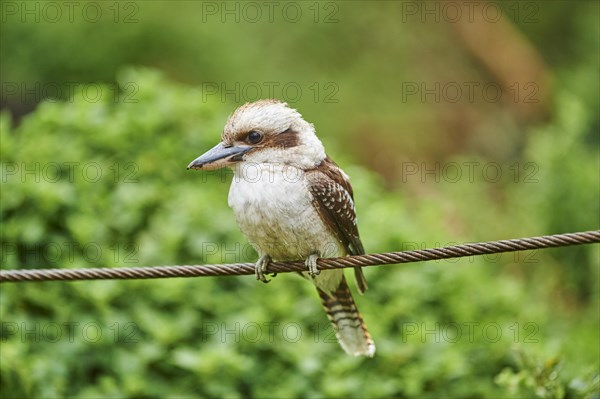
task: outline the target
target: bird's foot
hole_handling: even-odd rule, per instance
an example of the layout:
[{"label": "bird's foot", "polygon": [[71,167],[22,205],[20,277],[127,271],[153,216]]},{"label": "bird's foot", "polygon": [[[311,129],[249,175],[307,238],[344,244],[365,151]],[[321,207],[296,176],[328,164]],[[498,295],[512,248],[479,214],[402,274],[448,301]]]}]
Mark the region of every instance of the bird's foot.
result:
[{"label": "bird's foot", "polygon": [[305,264],[308,269],[308,274],[313,278],[314,278],[321,273],[320,272],[317,267],[317,258],[318,260],[320,254],[316,253],[308,256],[305,262]]},{"label": "bird's foot", "polygon": [[[259,259],[255,265],[255,271],[256,279],[261,281],[265,283],[267,283],[271,281],[265,277],[269,263],[271,263],[272,259],[269,255],[264,255],[259,258]],[[270,276],[275,277],[276,273],[274,273]]]}]

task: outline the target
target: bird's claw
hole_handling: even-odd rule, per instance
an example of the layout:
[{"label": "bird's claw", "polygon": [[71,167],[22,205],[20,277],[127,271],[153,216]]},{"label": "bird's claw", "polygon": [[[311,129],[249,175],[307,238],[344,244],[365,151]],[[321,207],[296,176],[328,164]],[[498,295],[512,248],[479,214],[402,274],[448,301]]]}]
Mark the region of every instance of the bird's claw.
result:
[{"label": "bird's claw", "polygon": [[319,258],[319,254],[312,254],[307,257],[305,264],[308,269],[308,274],[313,278],[320,274],[320,270],[318,270],[317,263],[317,259]]},{"label": "bird's claw", "polygon": [[[255,266],[255,271],[256,279],[262,281],[263,283],[267,283],[271,281],[265,277],[269,263],[271,263],[272,259],[269,255],[264,255],[260,257]],[[270,276],[275,277],[276,273],[274,273]]]}]

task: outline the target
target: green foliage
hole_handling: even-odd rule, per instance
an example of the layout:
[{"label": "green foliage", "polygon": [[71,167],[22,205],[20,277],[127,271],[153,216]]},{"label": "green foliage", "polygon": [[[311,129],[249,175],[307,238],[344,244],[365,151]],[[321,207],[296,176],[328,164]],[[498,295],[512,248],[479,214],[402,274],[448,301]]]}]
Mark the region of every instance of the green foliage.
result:
[{"label": "green foliage", "polygon": [[[392,397],[596,397],[598,388],[599,246],[571,248],[366,269],[371,289],[357,301],[378,347],[375,359],[350,358],[338,347],[312,286],[295,275],[279,275],[269,285],[258,284],[253,277],[59,283],[4,284],[0,293],[1,340],[0,386],[3,397]],[[243,238],[226,203],[230,174],[186,171],[186,164],[215,143],[230,109],[218,101],[203,101],[201,91],[171,82],[154,70],[127,69],[119,75],[121,92],[129,81],[139,82],[138,102],[115,101],[113,96],[91,104],[79,94],[65,102],[45,102],[15,128],[6,112],[1,117],[2,194],[2,268],[122,266],[239,262],[256,259]],[[598,228],[598,156],[582,139],[590,128],[589,117],[576,99],[566,94],[559,96],[556,121],[531,131],[524,158],[538,165],[537,182],[503,181],[495,185],[483,180],[436,183],[434,191],[413,199],[402,190],[388,192],[374,174],[331,153],[353,179],[363,241],[368,252],[409,249],[467,241],[506,238]]]},{"label": "green foliage", "polygon": [[571,395],[579,397],[594,398],[600,388],[600,381],[598,373],[593,371],[589,373],[582,378],[571,381],[569,385],[565,386],[559,379],[561,365],[556,358],[550,358],[543,363],[533,357],[521,351],[516,351],[515,354],[519,371],[517,374],[512,368],[506,368],[496,377],[495,382],[507,389],[509,393],[515,397],[565,398],[566,390],[569,389]]}]

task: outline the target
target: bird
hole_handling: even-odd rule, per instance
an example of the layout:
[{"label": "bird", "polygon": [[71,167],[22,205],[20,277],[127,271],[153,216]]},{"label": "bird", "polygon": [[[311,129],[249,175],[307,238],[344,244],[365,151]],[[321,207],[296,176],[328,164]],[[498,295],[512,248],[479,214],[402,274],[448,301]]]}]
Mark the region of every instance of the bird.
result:
[{"label": "bird", "polygon": [[[233,211],[239,228],[259,255],[255,270],[256,279],[267,283],[268,266],[271,261],[304,260],[307,270],[300,273],[315,285],[326,313],[333,326],[337,339],[344,351],[352,355],[374,357],[375,346],[351,293],[343,269],[317,270],[317,259],[365,254],[364,248],[359,235],[352,187],[348,176],[326,153],[323,145],[317,136],[313,124],[307,122],[297,110],[277,99],[263,99],[240,106],[229,117],[224,127],[219,143],[189,163],[188,169],[213,170],[227,167],[234,170],[227,203]],[[355,267],[354,274],[359,293],[363,294],[368,287],[361,267]]]}]

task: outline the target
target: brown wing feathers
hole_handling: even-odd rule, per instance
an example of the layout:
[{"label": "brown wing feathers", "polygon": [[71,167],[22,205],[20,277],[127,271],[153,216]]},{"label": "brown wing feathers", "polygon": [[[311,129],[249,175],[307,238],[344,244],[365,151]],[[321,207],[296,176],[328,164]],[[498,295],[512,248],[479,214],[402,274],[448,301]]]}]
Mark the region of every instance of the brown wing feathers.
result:
[{"label": "brown wing feathers", "polygon": [[[309,187],[313,198],[313,204],[328,228],[335,234],[346,249],[347,253],[351,255],[357,255],[365,253],[362,243],[360,239],[356,222],[356,214],[353,199],[353,192],[349,180],[337,165],[328,157],[315,168],[307,172],[307,177],[310,181]],[[355,277],[358,289],[361,294],[367,290],[367,283],[361,268],[355,267]]]},{"label": "brown wing feathers", "polygon": [[[314,169],[306,172],[314,207],[319,213],[326,226],[332,231],[345,248],[348,254],[363,254],[364,250],[359,237],[354,206],[352,188],[346,176],[332,160],[327,158]],[[326,292],[317,288],[324,308],[328,317],[333,325],[339,342],[346,352],[355,355],[365,355],[371,357],[375,354],[375,345],[365,326],[343,274],[339,286],[332,292]],[[359,292],[363,293],[367,288],[366,281],[360,268],[355,268],[355,276]]]}]

